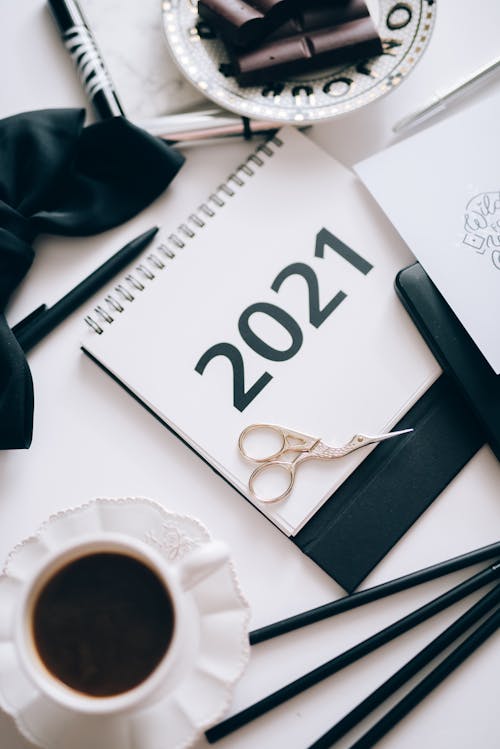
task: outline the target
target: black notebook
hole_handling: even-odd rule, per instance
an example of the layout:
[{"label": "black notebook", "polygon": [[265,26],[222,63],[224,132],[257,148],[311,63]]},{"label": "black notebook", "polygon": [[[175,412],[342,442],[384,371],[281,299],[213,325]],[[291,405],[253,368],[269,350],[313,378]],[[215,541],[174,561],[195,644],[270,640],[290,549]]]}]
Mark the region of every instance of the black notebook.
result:
[{"label": "black notebook", "polygon": [[496,374],[436,287],[418,262],[400,271],[396,280],[396,290],[412,319],[441,366],[452,378],[466,405],[475,414],[481,425],[485,438],[500,461],[500,376]]},{"label": "black notebook", "polygon": [[[346,512],[339,493],[344,484],[362,489],[370,480],[359,468],[379,454],[390,461],[407,445],[418,449],[416,433],[373,447],[366,447],[336,461],[309,461],[298,471],[293,492],[285,501],[264,505],[251,497],[247,485],[252,468],[238,453],[238,435],[252,423],[272,423],[320,437],[331,445],[343,445],[357,433],[378,434],[392,430],[439,377],[440,369],[399,302],[392,286],[397,271],[412,260],[411,254],[357,178],[300,132],[285,127],[275,139],[257,149],[229,175],[214,175],[214,193],[195,197],[182,216],[164,216],[165,235],[154,251],[148,251],[129,275],[103,295],[103,302],[89,314],[82,349],[190,447],[241,494],[340,583],[349,588],[358,583],[419,514],[428,498],[418,499],[418,509],[410,511],[399,496],[391,508],[380,499],[379,512],[390,533],[375,532],[367,547],[358,547],[356,560],[352,554],[326,561],[314,552],[311,535],[334,549],[360,543],[354,529],[342,524],[325,537],[324,528],[315,530],[317,518]],[[349,505],[360,506],[360,520],[367,514],[355,491]],[[346,565],[353,572],[350,578],[343,573]],[[442,486],[437,480],[433,498]]]}]

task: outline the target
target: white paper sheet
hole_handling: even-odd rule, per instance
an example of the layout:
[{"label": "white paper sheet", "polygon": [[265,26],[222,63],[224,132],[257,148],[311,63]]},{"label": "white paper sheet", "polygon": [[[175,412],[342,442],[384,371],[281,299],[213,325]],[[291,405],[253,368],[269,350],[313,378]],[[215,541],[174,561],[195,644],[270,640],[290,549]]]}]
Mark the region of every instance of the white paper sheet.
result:
[{"label": "white paper sheet", "polygon": [[500,172],[500,94],[496,93],[450,117],[356,165],[355,169],[398,230],[462,323],[496,373],[500,373]]}]

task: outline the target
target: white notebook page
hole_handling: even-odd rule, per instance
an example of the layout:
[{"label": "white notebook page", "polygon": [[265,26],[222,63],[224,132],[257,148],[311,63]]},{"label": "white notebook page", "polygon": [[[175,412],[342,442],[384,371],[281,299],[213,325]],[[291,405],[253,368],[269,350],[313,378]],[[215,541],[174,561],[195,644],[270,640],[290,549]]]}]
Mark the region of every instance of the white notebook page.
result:
[{"label": "white notebook page", "polygon": [[500,336],[498,330],[500,315],[500,156],[498,144],[498,123],[500,115],[500,93],[494,93],[483,100],[420,132],[360,163],[355,167],[360,176],[407,243],[496,373],[500,375]]},{"label": "white notebook page", "polygon": [[[195,236],[148,282],[143,292],[132,289],[135,297],[111,325],[102,322],[101,336],[89,329],[81,345],[117,377],[250,499],[246,485],[253,467],[238,455],[238,434],[251,423],[274,423],[321,437],[331,444],[344,444],[357,432],[370,434],[388,431],[439,375],[439,369],[395,295],[393,284],[396,272],[414,259],[355,175],[291,127],[279,132],[281,147],[272,146],[272,155],[261,154],[262,166],[249,162],[254,174],[236,173],[241,186],[230,180],[231,196],[219,191],[224,203],[210,218],[198,211],[205,225],[195,229]],[[295,534],[373,448],[364,448],[337,461],[311,461],[299,467],[293,492],[285,501],[272,505],[255,504],[286,534]],[[267,382],[241,411],[233,405],[233,366],[227,357],[206,355],[216,344],[229,344],[242,356],[245,392],[258,382]],[[303,269],[317,281],[320,311],[342,290],[345,297],[321,323],[314,311],[315,324],[310,323],[310,292],[304,277],[291,272]],[[328,232],[339,238],[372,268],[366,273],[325,243],[323,257],[314,255],[318,235],[328,238]],[[208,197],[198,194],[173,226],[164,226],[167,236]],[[194,369],[204,355],[208,360],[202,374]],[[221,184],[227,175],[214,175],[214,186]]]}]

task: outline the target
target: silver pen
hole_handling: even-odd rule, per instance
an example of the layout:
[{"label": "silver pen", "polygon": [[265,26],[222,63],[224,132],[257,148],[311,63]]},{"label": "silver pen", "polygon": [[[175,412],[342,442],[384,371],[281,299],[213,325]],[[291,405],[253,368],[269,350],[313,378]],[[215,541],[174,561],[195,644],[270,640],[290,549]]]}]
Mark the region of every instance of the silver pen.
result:
[{"label": "silver pen", "polygon": [[492,63],[480,69],[469,78],[465,80],[449,91],[443,94],[436,94],[429,104],[423,108],[399,120],[393,127],[393,132],[401,132],[417,126],[428,119],[445,110],[452,103],[459,100],[466,94],[470,93],[488,82],[500,68],[500,57]]},{"label": "silver pen", "polygon": [[249,138],[255,134],[270,135],[282,126],[283,122],[277,122],[244,118],[214,106],[213,108],[163,116],[144,120],[133,120],[135,124],[152,134],[162,138],[169,143],[180,146],[224,138],[237,136]]}]

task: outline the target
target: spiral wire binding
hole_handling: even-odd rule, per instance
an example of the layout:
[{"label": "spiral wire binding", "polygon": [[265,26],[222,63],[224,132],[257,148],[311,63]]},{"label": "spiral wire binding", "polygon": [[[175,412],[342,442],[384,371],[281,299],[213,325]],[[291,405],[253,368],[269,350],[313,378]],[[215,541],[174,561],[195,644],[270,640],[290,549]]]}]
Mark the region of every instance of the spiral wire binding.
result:
[{"label": "spiral wire binding", "polygon": [[280,148],[284,143],[275,135],[264,144],[259,145],[251,155],[227,178],[226,182],[218,186],[198,208],[165,239],[158,244],[155,251],[148,254],[135,269],[124,277],[104,299],[102,303],[94,307],[92,314],[86,316],[84,320],[94,333],[101,335],[105,329],[105,324],[111,324],[126,308],[128,303],[133,302],[136,296],[144,291],[149,283],[168,267],[168,262],[174,259],[178,250],[183,249],[190,240],[229,202],[246,183],[246,178],[251,179],[258,169],[262,168],[268,159],[274,155],[274,148]]}]

